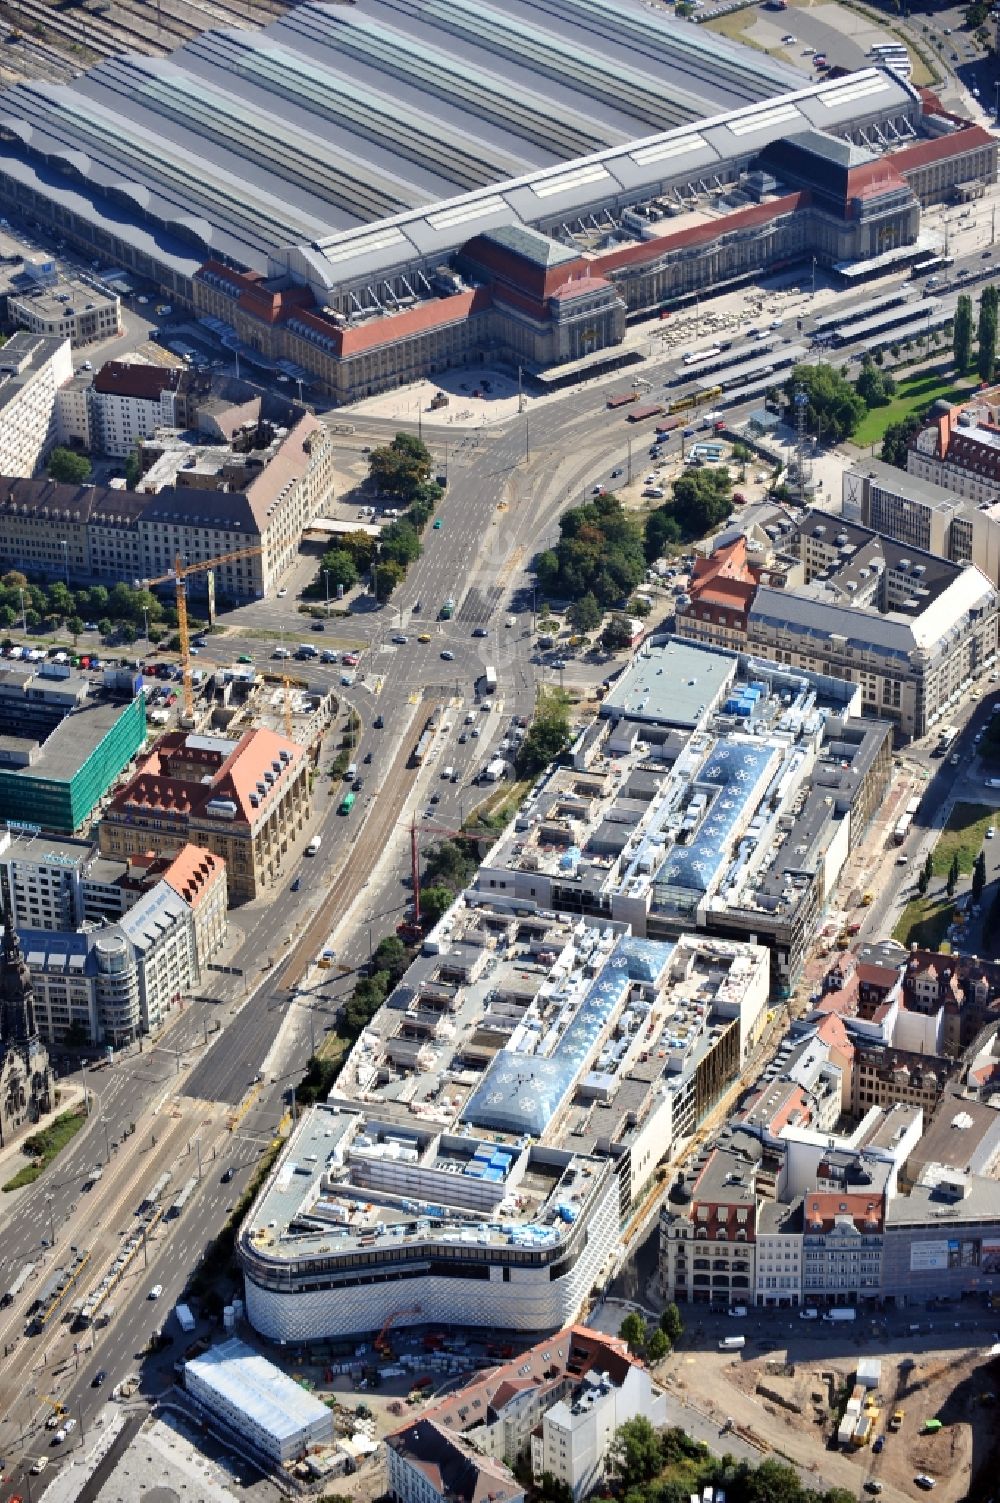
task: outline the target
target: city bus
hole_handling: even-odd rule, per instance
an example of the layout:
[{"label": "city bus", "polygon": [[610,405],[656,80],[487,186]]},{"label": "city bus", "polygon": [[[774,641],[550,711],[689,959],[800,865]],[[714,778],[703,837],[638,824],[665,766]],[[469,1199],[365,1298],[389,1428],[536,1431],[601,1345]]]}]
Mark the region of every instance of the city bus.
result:
[{"label": "city bus", "polygon": [[351,811],[354,805],[356,797],[355,792],[351,791],[344,796],[339,805],[338,812],[342,815],[348,815]]}]

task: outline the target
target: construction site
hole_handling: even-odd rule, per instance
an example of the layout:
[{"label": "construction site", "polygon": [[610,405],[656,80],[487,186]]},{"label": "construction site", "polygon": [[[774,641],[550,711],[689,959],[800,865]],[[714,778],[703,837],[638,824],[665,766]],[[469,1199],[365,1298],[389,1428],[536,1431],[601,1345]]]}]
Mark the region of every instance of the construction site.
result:
[{"label": "construction site", "polygon": [[935,1490],[947,1501],[964,1498],[987,1463],[995,1440],[996,1407],[1000,1400],[1000,1347],[968,1344],[971,1332],[949,1334],[943,1322],[936,1331],[926,1323],[897,1340],[877,1324],[871,1338],[852,1337],[853,1354],[839,1348],[827,1358],[818,1339],[790,1339],[785,1351],[765,1337],[753,1343],[759,1353],[728,1354],[718,1361],[676,1356],[667,1385],[693,1405],[723,1417],[721,1427],[806,1469],[818,1471],[857,1492],[865,1485],[868,1492],[898,1490],[912,1495],[916,1477],[932,1479]]}]

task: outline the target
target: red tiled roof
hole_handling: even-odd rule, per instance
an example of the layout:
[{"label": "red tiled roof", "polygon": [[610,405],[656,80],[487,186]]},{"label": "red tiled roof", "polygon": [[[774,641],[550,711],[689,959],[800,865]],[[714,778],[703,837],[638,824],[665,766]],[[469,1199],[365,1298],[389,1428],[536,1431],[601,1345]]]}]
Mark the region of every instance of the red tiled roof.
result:
[{"label": "red tiled roof", "polygon": [[[257,782],[280,788],[287,779],[287,770],[276,774],[274,785],[268,783],[264,773],[274,773],[274,764],[293,770],[305,755],[301,747],[268,729],[257,729],[246,732],[229,754],[193,743],[184,731],[164,735],[109,807],[119,818],[130,809],[190,818],[212,818],[207,806],[212,800],[232,800],[237,806],[237,819],[250,825],[267,814],[271,792],[260,793]],[[250,795],[257,795],[260,805],[254,808]],[[280,755],[283,750],[289,754],[284,764]]]},{"label": "red tiled roof", "polygon": [[217,881],[225,881],[225,860],[204,848],[189,842],[185,844],[163,874],[163,879],[193,908],[199,907]]},{"label": "red tiled roof", "polygon": [[461,322],[473,315],[486,310],[491,304],[490,288],[481,288],[426,302],[405,311],[356,326],[340,329],[330,324],[329,332],[335,340],[339,334],[340,352],[345,358],[377,347],[434,330],[449,324]]},{"label": "red tiled roof", "polygon": [[883,1196],[852,1192],[808,1192],[804,1198],[805,1231],[810,1232],[812,1222],[822,1222],[824,1229],[829,1230],[839,1218],[850,1218],[857,1226],[873,1220],[881,1230],[883,1221]]},{"label": "red tiled roof", "polygon": [[573,298],[598,292],[609,288],[612,284],[604,277],[586,275],[569,279],[550,294],[552,298],[560,300],[568,300]]},{"label": "red tiled roof", "polygon": [[887,161],[902,175],[939,161],[946,160],[984,146],[996,147],[997,141],[986,130],[977,125],[970,125],[966,129],[933,139],[920,141],[892,153]]},{"label": "red tiled roof", "polygon": [[624,266],[654,261],[675,250],[709,243],[726,235],[757,227],[806,207],[810,201],[810,194],[805,189],[764,204],[755,205],[683,230],[639,244],[608,251],[595,256],[589,263],[591,270],[602,274]]}]

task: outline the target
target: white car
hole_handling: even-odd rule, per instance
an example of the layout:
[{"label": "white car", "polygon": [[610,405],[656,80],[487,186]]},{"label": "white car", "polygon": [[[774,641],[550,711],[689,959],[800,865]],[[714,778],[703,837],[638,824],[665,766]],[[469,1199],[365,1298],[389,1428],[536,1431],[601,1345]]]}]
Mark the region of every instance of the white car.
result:
[{"label": "white car", "polygon": [[159,1299],[163,1291],[161,1284],[156,1284],[149,1290],[148,1299],[154,1301]]},{"label": "white car", "polygon": [[44,1471],[48,1464],[48,1457],[43,1455],[35,1460],[30,1469],[31,1475],[39,1475]]},{"label": "white car", "polygon": [[791,34],[785,34],[782,38],[782,45],[788,46],[797,44],[797,38]]},{"label": "white car", "polygon": [[799,1319],[805,1321],[814,1321],[819,1319],[819,1313],[817,1309],[810,1307],[805,1307],[799,1310]]},{"label": "white car", "polygon": [[77,1420],[71,1417],[66,1420],[63,1428],[67,1436],[75,1430],[77,1424]]},{"label": "white car", "polygon": [[986,840],[995,838],[996,830],[994,826],[990,824],[985,833]]}]

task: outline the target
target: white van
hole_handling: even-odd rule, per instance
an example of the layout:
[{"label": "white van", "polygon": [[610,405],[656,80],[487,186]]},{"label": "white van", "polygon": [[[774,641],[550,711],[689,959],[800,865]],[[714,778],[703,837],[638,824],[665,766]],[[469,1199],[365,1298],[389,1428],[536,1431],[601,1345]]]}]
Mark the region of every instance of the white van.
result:
[{"label": "white van", "polygon": [[308,856],[315,856],[320,848],[322,841],[321,836],[317,835],[311,839],[306,848],[305,854]]},{"label": "white van", "polygon": [[442,770],[440,775],[442,780],[450,780],[454,773],[454,769],[452,765],[447,765]]},{"label": "white van", "polygon": [[352,781],[358,776],[358,770],[356,762],[352,761],[348,766],[345,773],[345,781]]}]

